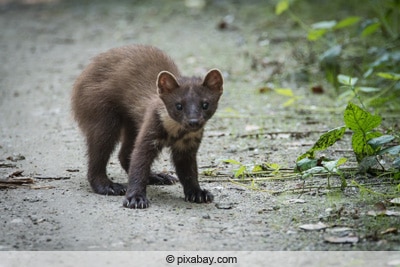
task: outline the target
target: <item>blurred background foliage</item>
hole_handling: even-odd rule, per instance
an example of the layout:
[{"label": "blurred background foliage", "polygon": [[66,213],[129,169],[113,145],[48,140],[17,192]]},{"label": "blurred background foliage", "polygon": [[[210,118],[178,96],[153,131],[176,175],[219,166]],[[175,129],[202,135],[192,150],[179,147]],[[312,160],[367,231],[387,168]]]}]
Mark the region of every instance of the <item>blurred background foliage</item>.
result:
[{"label": "blurred background foliage", "polygon": [[[341,102],[345,103],[361,96],[366,107],[391,111],[398,111],[400,107],[400,0],[374,0],[358,1],[350,0],[328,1],[306,0],[281,0],[276,3],[275,10],[275,15],[289,17],[310,43],[309,52],[309,61],[305,63],[305,72],[312,68],[319,68],[322,77],[334,88],[332,96]],[[347,77],[352,77],[352,90],[340,83],[340,75]]]}]

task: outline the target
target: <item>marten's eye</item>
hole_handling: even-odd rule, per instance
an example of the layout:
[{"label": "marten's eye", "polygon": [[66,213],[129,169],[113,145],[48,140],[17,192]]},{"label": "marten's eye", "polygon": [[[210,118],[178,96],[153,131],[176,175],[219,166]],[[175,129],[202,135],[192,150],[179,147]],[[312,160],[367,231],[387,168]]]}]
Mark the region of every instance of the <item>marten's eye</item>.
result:
[{"label": "marten's eye", "polygon": [[177,110],[180,111],[184,108],[183,107],[181,103],[178,103],[175,105]]},{"label": "marten's eye", "polygon": [[202,104],[202,108],[203,110],[207,110],[209,106],[209,103],[207,102],[203,102]]}]

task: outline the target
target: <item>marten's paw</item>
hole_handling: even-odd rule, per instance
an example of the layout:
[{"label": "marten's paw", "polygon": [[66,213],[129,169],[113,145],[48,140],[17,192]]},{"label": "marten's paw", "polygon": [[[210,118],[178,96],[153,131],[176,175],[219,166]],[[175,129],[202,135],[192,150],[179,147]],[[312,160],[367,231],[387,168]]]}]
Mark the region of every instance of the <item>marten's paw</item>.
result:
[{"label": "marten's paw", "polygon": [[93,191],[99,194],[106,195],[124,195],[126,192],[126,185],[124,185],[117,183],[110,183],[106,185],[99,184],[95,185],[92,185]]},{"label": "marten's paw", "polygon": [[164,173],[151,173],[149,177],[149,184],[154,185],[172,185],[178,182],[179,180],[175,177],[171,175]]},{"label": "marten's paw", "polygon": [[128,195],[128,193],[124,201],[123,202],[123,206],[128,208],[135,209],[144,209],[149,207],[150,205],[150,203],[146,196],[142,194],[134,194]]},{"label": "marten's paw", "polygon": [[214,197],[213,196],[211,193],[206,190],[200,190],[202,189],[194,191],[190,191],[187,193],[185,193],[185,201],[193,202],[198,203],[210,203],[212,202]]}]

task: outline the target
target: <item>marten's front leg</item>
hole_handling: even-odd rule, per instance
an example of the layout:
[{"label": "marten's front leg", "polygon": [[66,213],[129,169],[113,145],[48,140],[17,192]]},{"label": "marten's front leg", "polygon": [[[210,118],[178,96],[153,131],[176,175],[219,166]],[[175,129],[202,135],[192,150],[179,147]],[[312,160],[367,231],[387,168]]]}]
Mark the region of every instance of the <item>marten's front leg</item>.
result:
[{"label": "marten's front leg", "polygon": [[160,147],[154,145],[155,137],[146,133],[151,132],[149,125],[145,125],[141,130],[135,143],[135,148],[131,154],[130,165],[128,173],[128,185],[123,206],[128,208],[139,209],[149,208],[150,203],[146,195],[146,188],[150,181],[151,172],[150,171],[152,163],[158,155],[160,151]]},{"label": "marten's front leg", "polygon": [[172,148],[172,157],[176,170],[177,175],[184,189],[185,201],[200,203],[209,203],[213,201],[213,195],[209,192],[200,188],[198,180],[198,173],[196,156],[199,144],[189,148],[187,148],[183,151],[178,148]]}]

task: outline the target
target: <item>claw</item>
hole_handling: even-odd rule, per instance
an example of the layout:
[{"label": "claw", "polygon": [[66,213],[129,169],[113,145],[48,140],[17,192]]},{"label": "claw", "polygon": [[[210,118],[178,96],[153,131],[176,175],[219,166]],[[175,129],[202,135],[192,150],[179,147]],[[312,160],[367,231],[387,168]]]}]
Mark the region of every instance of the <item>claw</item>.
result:
[{"label": "claw", "polygon": [[103,184],[101,183],[94,183],[90,185],[95,193],[96,191],[96,193],[109,196],[114,195],[124,195],[126,192],[126,188],[124,185],[116,183]]},{"label": "claw", "polygon": [[110,188],[108,193],[107,191],[107,195],[109,195],[109,193],[112,193],[110,195],[115,195],[115,191],[111,188]]},{"label": "claw", "polygon": [[123,202],[123,206],[128,208],[135,209],[144,209],[149,207],[149,202],[145,196],[134,196],[130,197],[126,197]]},{"label": "claw", "polygon": [[198,191],[190,192],[186,194],[185,195],[185,201],[200,203],[209,203],[213,201],[213,195],[206,190],[200,190]]}]

